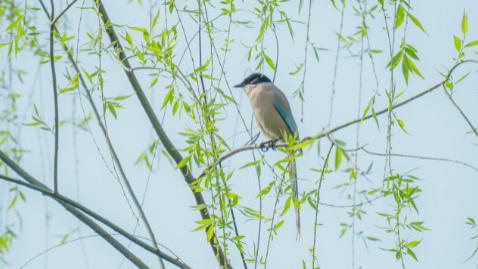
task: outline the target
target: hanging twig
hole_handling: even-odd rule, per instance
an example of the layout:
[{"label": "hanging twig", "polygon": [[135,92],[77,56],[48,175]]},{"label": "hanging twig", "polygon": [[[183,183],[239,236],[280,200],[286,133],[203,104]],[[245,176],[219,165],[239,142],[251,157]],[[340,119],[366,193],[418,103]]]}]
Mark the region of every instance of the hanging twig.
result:
[{"label": "hanging twig", "polygon": [[[95,3],[98,9],[106,31],[115,50],[119,58],[127,69],[124,69],[127,77],[141,104],[149,120],[167,152],[172,157],[176,164],[180,164],[183,159],[183,157],[171,141],[163,129],[140,84],[137,78],[133,72],[126,71],[132,67],[127,59],[119,39],[114,29],[104,6],[101,0],[95,1]],[[208,209],[202,205],[206,204],[202,193],[197,191],[191,184],[196,180],[193,176],[188,166],[186,165],[180,167],[180,171],[194,195],[197,205],[201,207],[200,211],[202,219],[211,219]],[[218,239],[214,231],[209,241],[211,247],[221,266],[227,268],[232,268],[229,263],[222,249],[218,244]]]},{"label": "hanging twig", "polygon": [[[158,251],[160,251],[156,243],[157,241],[155,237],[154,233],[140,204],[137,198],[127,177],[120,160],[109,136],[106,128],[101,119],[101,117],[92,97],[91,92],[88,88],[85,80],[83,77],[82,73],[73,57],[72,53],[63,42],[62,47],[69,59],[75,70],[79,75],[79,80],[86,93],[87,98],[93,110],[95,117],[96,118],[101,130],[104,135],[113,160],[117,167],[120,173],[121,178],[129,194],[132,199],[135,206],[139,213],[141,219],[144,224],[149,235],[152,241],[155,245]],[[56,24],[51,24],[52,29],[57,32]],[[164,268],[164,264],[160,257],[160,264],[161,268]],[[48,15],[48,11],[44,8],[45,13]],[[60,19],[60,16],[56,18]]]},{"label": "hanging twig", "polygon": [[314,229],[312,253],[312,268],[316,268],[315,265],[316,255],[315,257],[316,247],[317,232],[318,220],[318,209],[320,202],[320,192],[323,180],[324,180],[325,175],[328,164],[329,158],[333,148],[336,144],[332,143],[327,153],[321,172],[319,182],[317,189],[317,197],[315,207],[315,212],[314,225],[313,229]]},{"label": "hanging twig", "polygon": [[[433,157],[425,156],[414,155],[406,154],[390,153],[390,156],[397,157],[407,158],[425,160],[446,162],[458,164],[469,168],[475,171],[476,172],[478,172],[478,168],[468,163],[461,161],[448,158]],[[375,152],[368,150],[364,147],[360,149],[368,154],[379,156],[388,156],[386,155],[388,154]]]},{"label": "hanging twig", "polygon": [[466,115],[447,90],[445,86],[443,85],[442,87],[445,94],[453,105],[455,107],[466,122],[468,124],[472,131],[475,136],[478,137],[478,132],[476,127],[474,126]]}]

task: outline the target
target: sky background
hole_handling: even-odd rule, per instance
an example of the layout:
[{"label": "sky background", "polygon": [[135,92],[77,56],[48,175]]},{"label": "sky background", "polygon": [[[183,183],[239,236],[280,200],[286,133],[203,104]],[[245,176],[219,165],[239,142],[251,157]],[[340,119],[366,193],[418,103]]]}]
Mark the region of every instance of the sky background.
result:
[{"label": "sky background", "polygon": [[[137,194],[141,197],[147,185],[144,208],[159,242],[172,250],[194,268],[218,268],[203,232],[192,232],[200,215],[191,209],[194,204],[193,197],[180,174],[162,153],[157,154],[155,171],[150,175],[144,167],[135,164],[138,155],[147,148],[155,136],[135,96],[125,101],[117,120],[108,118],[108,129],[127,173]],[[421,215],[410,214],[411,218],[423,221],[430,230],[422,233],[405,233],[404,238],[422,239],[422,243],[415,249],[419,263],[406,258],[406,268],[477,268],[478,258],[465,262],[478,243],[468,239],[473,235],[465,223],[467,217],[478,217],[478,172],[458,164],[401,158],[392,158],[393,169],[402,172],[410,171],[422,180],[418,184],[423,190],[416,202]],[[7,257],[9,265],[0,265],[0,268],[17,268],[28,262],[24,268],[134,268],[131,264],[101,238],[95,236],[61,246],[27,262],[46,249],[59,243],[66,233],[71,233],[69,240],[78,237],[79,233],[72,233],[79,225],[77,220],[55,203],[34,192],[24,190],[28,201],[17,206],[22,220],[12,250]],[[320,61],[316,62],[310,48],[305,89],[304,120],[300,121],[301,102],[292,92],[299,87],[301,76],[292,77],[288,73],[304,60],[305,26],[300,24],[295,25],[295,40],[291,40],[286,25],[278,26],[279,60],[275,84],[283,90],[289,99],[302,137],[314,135],[327,127],[335,59],[336,35],[340,22],[340,13],[333,9],[328,1],[314,1],[309,38],[317,46],[328,50],[320,51]],[[60,192],[80,201],[130,231],[135,229],[135,221],[118,183],[104,164],[113,167],[102,135],[94,120],[90,124],[93,135],[79,130],[75,149],[72,129],[67,125],[61,129],[60,166]],[[397,115],[406,122],[407,134],[394,127],[391,152],[459,160],[477,166],[478,139],[467,133],[468,127],[440,89],[397,110]],[[475,0],[413,1],[413,14],[419,18],[426,29],[427,35],[410,24],[406,39],[417,48],[421,60],[417,63],[425,78],[411,77],[408,87],[400,80],[398,86],[406,98],[430,87],[442,80],[441,73],[454,64],[453,34],[460,35],[460,23],[464,9],[469,15],[468,41],[478,39],[478,6]],[[349,231],[340,239],[340,223],[351,222],[346,209],[319,207],[318,258],[321,269],[351,268],[351,235]],[[394,235],[386,234],[379,228],[385,221],[374,212],[391,209],[391,200],[380,199],[364,208],[369,212],[357,224],[357,231],[363,230],[365,235],[382,238],[382,242],[368,242],[366,247],[360,238],[356,239],[356,268],[399,268],[400,264],[391,253],[379,249],[393,246]],[[312,242],[314,210],[305,205],[302,211],[302,239],[296,242],[293,211],[288,212],[282,233],[272,242],[268,268],[298,268],[302,259],[310,263],[309,252]],[[20,104],[27,123],[30,119],[32,103],[36,104],[48,120],[52,110],[49,65],[38,66],[37,60],[26,53],[13,60],[13,65],[29,71],[24,84],[14,81],[14,88],[26,96]],[[336,92],[331,127],[357,117],[360,60],[341,49],[336,84]],[[24,128],[19,136],[23,146],[29,150],[21,164],[28,171],[51,186],[53,137],[34,128]],[[245,44],[251,44],[256,36],[258,27],[234,26],[231,32],[235,40],[226,61],[226,80],[232,85],[254,70],[255,64],[247,61]],[[246,207],[258,208],[258,182],[253,169],[237,169],[252,160],[252,151],[235,155],[225,163],[226,170],[236,169],[231,186]],[[377,110],[385,106],[384,88],[388,86],[387,61],[387,42],[382,17],[377,17],[370,25],[371,46],[384,52],[376,56],[375,61],[381,95],[376,104]],[[470,77],[456,87],[455,99],[476,126],[478,122],[478,79],[476,66],[465,65],[457,71],[457,77],[471,70]],[[122,1],[103,1],[112,20],[120,25],[147,26],[150,7],[147,0],[142,6]],[[177,133],[192,125],[185,117],[178,120],[168,112],[163,116],[159,108],[165,93],[161,82],[147,93],[173,142],[180,148],[186,145]],[[105,87],[108,96],[131,94],[132,90],[123,72],[109,55],[104,55]],[[372,120],[361,124],[360,144],[375,152],[385,152],[386,116],[379,117],[380,129]],[[310,169],[322,167],[315,143],[298,161],[301,190],[312,190],[319,175]],[[218,122],[219,133],[235,146],[244,144],[248,139],[232,105],[225,110],[225,120]],[[327,176],[321,192],[323,202],[341,205],[350,203],[345,194],[334,187],[348,180],[348,173],[338,172]],[[369,181],[359,178],[358,190],[382,185],[384,159],[359,152],[358,165],[365,169],[373,161],[373,171]],[[375,80],[369,59],[364,56],[362,109],[375,90]],[[73,108],[80,117],[83,112],[78,100],[72,105],[72,95],[61,95],[59,101],[63,119],[70,120]],[[86,41],[85,31],[95,31],[98,23],[92,10],[84,10],[79,44]],[[250,253],[257,232],[257,222],[247,222],[239,216],[240,232],[248,236],[247,246]],[[345,12],[343,34],[354,34],[359,21],[349,6]],[[248,123],[251,118],[251,110],[243,92],[233,88],[233,95]],[[355,144],[355,126],[334,134],[335,138],[345,141],[351,149]],[[70,35],[76,32],[80,10],[74,7],[66,19]],[[290,17],[303,21],[306,13],[297,14],[297,3],[286,3],[283,7]],[[276,54],[274,36],[268,31],[264,45],[271,56]],[[157,266],[156,258],[133,246],[132,250],[149,264]],[[17,221],[16,212],[2,212],[2,224]],[[95,57],[86,56],[80,63],[89,69],[97,63]],[[145,90],[151,80],[145,71],[138,75]],[[282,157],[279,152],[267,152],[265,156],[272,163]],[[271,179],[271,173],[265,168],[260,182],[264,187]],[[192,35],[197,27],[190,19],[185,19],[188,35]],[[65,64],[59,63],[60,85],[64,85]],[[270,212],[274,201],[269,197],[264,202],[264,212]],[[237,251],[232,252],[234,268],[241,268]],[[240,12],[236,15],[241,19],[255,19],[249,12]],[[46,27],[48,21],[39,12],[38,27]],[[81,225],[80,236],[94,235],[90,229]],[[183,32],[179,31],[178,52],[184,48]],[[329,145],[325,139],[321,144],[322,158]],[[9,185],[2,183],[0,195],[5,196]],[[237,2],[238,9],[250,8],[249,3]],[[228,22],[226,18],[216,21],[221,28]],[[224,34],[218,34],[215,39],[222,45]],[[146,231],[141,227],[136,233],[144,237]],[[264,69],[264,73],[272,77],[272,70]],[[91,111],[84,99],[84,111]],[[191,70],[186,59],[182,66]],[[359,47],[355,45],[351,50],[356,52]],[[75,153],[79,161],[76,166]]]}]

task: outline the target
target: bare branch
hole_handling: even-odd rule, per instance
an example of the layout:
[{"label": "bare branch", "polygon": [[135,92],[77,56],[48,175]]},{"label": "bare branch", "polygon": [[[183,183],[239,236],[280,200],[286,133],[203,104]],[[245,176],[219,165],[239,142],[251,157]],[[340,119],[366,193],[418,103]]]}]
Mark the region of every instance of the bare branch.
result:
[{"label": "bare branch", "polygon": [[[53,23],[51,23],[50,26],[49,47],[50,45],[50,64],[52,76],[53,97],[54,103],[54,173],[53,171],[54,177],[53,179],[54,183],[54,192],[57,193],[58,191],[58,163],[59,141],[59,116],[58,101],[57,82],[55,66],[54,45],[54,37],[55,27]],[[50,18],[53,18],[55,13],[54,10],[54,1],[50,0],[51,11],[50,14]]]},{"label": "bare branch", "polygon": [[[389,155],[394,157],[398,157],[416,159],[446,162],[458,164],[469,168],[475,171],[476,172],[478,172],[478,168],[468,163],[461,161],[448,158],[433,157],[425,156],[412,155],[408,154],[404,154],[390,153]],[[360,149],[362,150],[368,154],[378,156],[387,156],[388,154],[381,153],[370,151],[363,147],[363,148]]]},{"label": "bare branch", "polygon": [[[23,178],[31,183],[30,184],[8,177],[4,175],[0,175],[0,178],[9,182],[21,185],[40,192],[45,195],[49,196],[58,202],[68,211],[101,236],[128,259],[139,268],[144,269],[150,268],[145,264],[136,256],[118,241],[111,236],[107,232],[91,219],[79,210],[66,198],[57,193],[52,192],[51,190],[40,182],[34,179],[30,175],[26,174],[28,176]],[[10,165],[11,160],[0,150],[0,158],[9,166],[19,174],[22,172],[27,173],[22,170],[18,171],[15,169],[20,167],[15,167]]]},{"label": "bare branch", "polygon": [[[163,252],[156,249],[145,243],[94,211],[71,199],[58,193],[54,193],[45,185],[29,174],[9,158],[4,152],[0,150],[0,160],[1,160],[21,177],[28,182],[25,182],[2,175],[0,175],[1,179],[26,187],[39,192],[55,200],[63,206],[70,212],[91,228],[121,252],[128,259],[135,256],[127,250],[127,253],[119,249],[115,244],[116,240],[110,241],[109,237],[105,238],[102,233],[107,234],[103,229],[99,230],[95,228],[97,224],[86,216],[83,214],[86,214],[107,226],[137,245],[173,264],[180,268],[189,269],[190,267],[182,262],[179,258],[175,258],[168,255]],[[139,268],[148,268],[147,266]],[[123,248],[125,247],[120,244]]]},{"label": "bare branch", "polygon": [[74,0],[66,6],[52,21],[51,24],[53,26],[55,26],[58,20],[73,6],[78,0]]},{"label": "bare branch", "polygon": [[442,87],[445,94],[453,105],[459,112],[460,114],[472,130],[472,131],[477,138],[478,136],[478,132],[476,127],[474,126],[466,115],[447,90],[444,85]]},{"label": "bare branch", "polygon": [[327,169],[330,155],[335,145],[336,144],[332,143],[328,151],[325,159],[322,168],[319,181],[319,184],[317,188],[317,197],[315,207],[315,212],[314,225],[313,229],[314,229],[312,253],[312,268],[317,268],[315,267],[316,253],[315,255],[316,247],[317,232],[318,222],[318,209],[320,202],[320,193],[321,187],[325,177],[326,169]]}]

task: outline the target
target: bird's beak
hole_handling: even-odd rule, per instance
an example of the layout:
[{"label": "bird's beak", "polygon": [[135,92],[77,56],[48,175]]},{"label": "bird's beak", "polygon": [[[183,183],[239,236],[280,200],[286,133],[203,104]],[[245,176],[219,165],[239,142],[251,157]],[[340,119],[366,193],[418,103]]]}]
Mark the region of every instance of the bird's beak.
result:
[{"label": "bird's beak", "polygon": [[244,87],[243,83],[242,82],[233,86],[235,88],[240,88]]}]

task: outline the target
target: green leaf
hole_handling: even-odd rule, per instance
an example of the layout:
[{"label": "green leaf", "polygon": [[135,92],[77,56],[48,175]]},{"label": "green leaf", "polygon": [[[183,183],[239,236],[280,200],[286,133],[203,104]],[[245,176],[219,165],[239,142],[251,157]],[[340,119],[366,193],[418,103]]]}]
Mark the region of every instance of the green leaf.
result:
[{"label": "green leaf", "polygon": [[319,48],[315,46],[312,44],[313,49],[315,58],[317,61],[318,62],[320,61],[319,52]]},{"label": "green leaf", "polygon": [[416,241],[411,241],[406,244],[406,247],[410,248],[415,247],[420,244],[421,241],[419,240],[414,240]]},{"label": "green leaf", "polygon": [[18,196],[16,195],[15,195],[9,204],[8,209],[10,209],[14,207],[17,201]]},{"label": "green leaf", "polygon": [[130,95],[122,95],[114,97],[114,100],[119,101],[124,100],[132,96],[132,94],[128,94]]},{"label": "green leaf", "polygon": [[478,45],[478,40],[473,40],[475,41],[472,41],[466,44],[465,47],[469,47],[476,46]]},{"label": "green leaf", "polygon": [[161,110],[162,109],[169,103],[173,103],[172,102],[174,98],[174,92],[173,90],[169,90],[165,97],[164,96],[163,102],[161,106]]},{"label": "green leaf", "polygon": [[128,32],[126,30],[125,38],[128,44],[132,45],[133,43],[132,39]]},{"label": "green leaf", "polygon": [[339,170],[337,169],[339,168],[342,161],[342,158],[343,152],[342,148],[336,145],[335,163],[335,170]]},{"label": "green leaf", "polygon": [[460,52],[462,48],[462,44],[463,42],[460,38],[455,35],[454,36],[454,42],[455,50],[456,48],[457,52]]},{"label": "green leaf", "polygon": [[367,116],[370,109],[370,102],[365,108],[362,114],[362,119],[366,117]]},{"label": "green leaf", "polygon": [[266,60],[266,62],[271,69],[274,70],[276,69],[275,63],[274,62],[270,56],[269,56],[265,53],[263,54]]},{"label": "green leaf", "polygon": [[462,81],[467,78],[470,73],[471,72],[469,72],[465,74],[458,79],[455,83],[456,84],[460,83]]},{"label": "green leaf", "polygon": [[399,6],[396,13],[395,24],[394,28],[396,29],[400,27],[400,26],[403,22],[404,21],[406,12],[403,6],[401,5],[399,5]]},{"label": "green leaf", "polygon": [[464,35],[468,32],[468,16],[466,12],[464,12],[462,17],[461,26],[461,30]]},{"label": "green leaf", "polygon": [[466,224],[471,225],[476,225],[476,222],[474,218],[470,217],[468,217],[466,223]]},{"label": "green leaf", "polygon": [[424,77],[419,70],[415,64],[410,58],[406,57],[406,60],[408,64],[408,66],[412,72],[419,76],[420,78],[424,79]]},{"label": "green leaf", "polygon": [[154,17],[152,22],[151,27],[154,28],[159,18],[160,13],[160,9],[158,9],[155,16]]},{"label": "green leaf", "polygon": [[185,157],[178,163],[177,167],[180,168],[184,167],[189,161],[191,159],[192,155],[189,155]]},{"label": "green leaf", "polygon": [[63,94],[74,90],[77,88],[77,85],[73,85],[63,88],[62,87],[59,91],[59,94]]},{"label": "green leaf", "polygon": [[210,225],[207,230],[207,239],[209,242],[212,238],[214,234],[214,226]]},{"label": "green leaf", "polygon": [[395,54],[387,65],[390,69],[395,69],[398,65],[402,59],[404,54],[404,51],[402,50],[400,50],[396,55]]},{"label": "green leaf", "polygon": [[288,212],[288,211],[290,207],[293,196],[289,196],[286,201],[284,205],[284,207],[280,214],[281,217]]},{"label": "green leaf", "polygon": [[272,188],[274,184],[274,181],[271,181],[267,186],[260,191],[257,195],[258,198],[268,194]]},{"label": "green leaf", "polygon": [[407,60],[408,58],[405,54],[404,59],[402,62],[402,72],[405,79],[406,84],[408,85],[409,77],[410,68]]},{"label": "green leaf", "polygon": [[418,261],[416,254],[409,248],[407,248],[407,254],[408,254],[416,261]]},{"label": "green leaf", "polygon": [[408,13],[408,15],[412,22],[420,29],[425,33],[427,33],[421,22],[414,16],[410,13]]},{"label": "green leaf", "polygon": [[257,36],[256,41],[259,41],[263,39],[264,33],[265,30],[268,24],[268,20],[264,20],[261,25],[259,32]]},{"label": "green leaf", "polygon": [[64,244],[68,241],[69,237],[69,234],[65,234],[62,238],[59,243],[59,245],[63,245]]},{"label": "green leaf", "polygon": [[401,129],[406,133],[408,133],[406,129],[405,128],[405,122],[403,120],[399,119],[397,119],[397,122],[400,128]]},{"label": "green leaf", "polygon": [[106,106],[107,108],[116,120],[117,117],[117,114],[114,104],[110,102],[106,102]]},{"label": "green leaf", "polygon": [[367,236],[367,238],[366,236],[367,240],[374,241],[382,241],[380,239],[375,237]]},{"label": "green leaf", "polygon": [[211,58],[208,58],[204,64],[200,66],[195,70],[194,69],[194,73],[199,71],[201,72],[207,70],[208,67],[211,61]]}]

